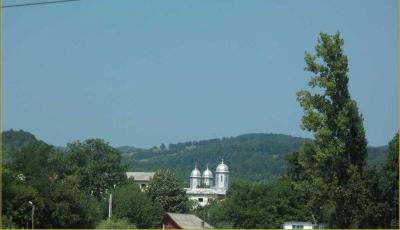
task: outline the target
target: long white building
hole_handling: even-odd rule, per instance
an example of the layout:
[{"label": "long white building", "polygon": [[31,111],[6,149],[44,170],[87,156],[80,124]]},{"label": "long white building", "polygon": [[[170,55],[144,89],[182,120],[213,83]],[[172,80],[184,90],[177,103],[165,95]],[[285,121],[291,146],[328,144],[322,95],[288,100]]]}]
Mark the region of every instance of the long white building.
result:
[{"label": "long white building", "polygon": [[215,178],[207,165],[206,169],[201,173],[196,164],[190,176],[190,187],[185,189],[189,199],[197,201],[199,205],[204,206],[212,199],[223,199],[225,196],[228,189],[229,183],[229,167],[222,161],[217,167],[215,171]]}]

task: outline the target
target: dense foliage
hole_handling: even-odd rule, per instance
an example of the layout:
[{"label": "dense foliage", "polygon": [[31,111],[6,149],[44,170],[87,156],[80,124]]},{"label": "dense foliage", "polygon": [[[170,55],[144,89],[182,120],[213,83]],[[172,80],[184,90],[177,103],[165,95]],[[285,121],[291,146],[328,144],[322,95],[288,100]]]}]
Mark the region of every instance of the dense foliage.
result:
[{"label": "dense foliage", "polygon": [[[131,226],[137,226],[143,228],[151,228],[160,223],[160,208],[152,203],[151,199],[139,191],[138,186],[127,182],[125,174],[126,168],[121,162],[120,152],[100,139],[92,139],[81,142],[69,143],[67,152],[63,153],[58,152],[54,147],[34,138],[29,138],[29,143],[12,138],[18,138],[33,137],[30,135],[19,135],[27,132],[20,131],[17,136],[6,132],[4,136],[13,136],[7,139],[13,146],[12,148],[7,147],[10,154],[9,160],[3,165],[2,196],[3,203],[2,208],[2,228],[30,228],[32,206],[29,202],[33,204],[35,208],[34,228],[86,228],[116,226],[126,227]],[[107,217],[108,197],[110,192],[115,192],[114,208],[116,220],[99,223]]]},{"label": "dense foliage", "polygon": [[301,207],[305,199],[294,193],[290,183],[284,180],[277,180],[277,181],[265,183],[239,183],[233,184],[229,190],[225,201],[212,203],[208,209],[209,222],[217,227],[224,228],[228,227],[237,228],[281,228],[284,222],[290,220],[303,220],[307,219],[301,211]]},{"label": "dense foliage", "polygon": [[74,143],[68,144],[69,152],[66,156],[69,163],[68,171],[73,175],[76,176],[75,180],[79,181],[79,187],[94,195],[100,200],[102,194],[109,190],[119,183],[123,183],[126,176],[126,167],[121,165],[121,156],[118,150],[106,144],[100,139],[90,139],[82,143],[78,141]]},{"label": "dense foliage", "polygon": [[134,181],[129,181],[128,183],[116,189],[116,190],[113,194],[113,216],[120,219],[126,219],[131,223],[135,223],[135,226],[139,228],[157,227],[160,223],[160,221],[164,213],[162,209],[158,203],[153,203],[151,199],[147,194],[142,192],[137,185],[132,182]]},{"label": "dense foliage", "polygon": [[169,170],[161,170],[156,172],[147,189],[148,195],[154,203],[159,204],[162,209],[166,212],[179,213],[187,213],[190,208],[190,204],[187,197],[185,192],[182,187],[175,175]]},{"label": "dense foliage", "polygon": [[89,194],[78,188],[78,183],[77,176],[69,173],[65,168],[71,166],[66,158],[55,151],[53,147],[41,141],[37,141],[23,147],[18,151],[14,152],[9,163],[4,166],[2,186],[4,188],[2,196],[3,202],[3,208],[2,212],[4,216],[13,221],[16,226],[23,227],[30,223],[31,205],[27,202],[31,201],[35,206],[35,226],[45,228],[68,227],[72,228],[83,227],[93,227],[95,223],[100,217],[100,209],[96,199]]},{"label": "dense foliage", "polygon": [[383,167],[382,177],[381,179],[383,184],[382,188],[381,193],[384,193],[379,197],[383,197],[383,203],[387,205],[384,216],[385,223],[383,225],[384,227],[389,226],[393,228],[399,228],[399,166],[399,133],[394,137],[389,144],[389,153],[385,163]]},{"label": "dense foliage", "polygon": [[28,132],[26,132],[22,130],[16,131],[12,129],[8,131],[3,133],[2,137],[3,141],[3,162],[7,162],[10,160],[12,153],[18,151],[25,146],[29,144],[37,142],[37,140],[34,135]]},{"label": "dense foliage", "polygon": [[[305,70],[314,74],[309,83],[312,88],[319,89],[315,93],[305,90],[297,92],[298,100],[305,113],[302,120],[302,128],[314,133],[315,143],[312,151],[299,153],[305,155],[307,167],[313,167],[308,173],[308,182],[324,191],[321,195],[314,193],[313,195],[322,201],[328,199],[332,203],[322,202],[314,203],[310,208],[319,221],[326,221],[331,226],[343,228],[360,226],[356,217],[362,214],[362,199],[359,195],[362,188],[360,182],[367,155],[367,143],[361,117],[355,101],[351,99],[348,87],[348,58],[343,53],[343,40],[338,33],[332,36],[321,32],[318,42],[315,56],[307,53],[305,57],[306,65]],[[326,217],[320,210],[329,207],[329,212]]]},{"label": "dense foliage", "polygon": [[[263,183],[240,182],[232,184],[229,189],[225,200],[212,202],[207,206],[194,211],[198,216],[205,219],[216,228],[282,228],[283,223],[289,221],[304,221],[314,223],[322,223],[331,228],[333,224],[329,222],[335,210],[335,203],[322,180],[316,180],[311,177],[314,169],[310,163],[315,152],[315,146],[307,141],[300,150],[289,154],[287,158],[288,166],[286,173],[280,178],[274,181]],[[352,179],[348,187],[358,192],[358,197],[362,209],[349,214],[351,219],[355,220],[359,228],[398,228],[398,194],[399,183],[398,172],[399,139],[397,133],[389,145],[390,150],[384,164],[367,166],[362,176]]]}]

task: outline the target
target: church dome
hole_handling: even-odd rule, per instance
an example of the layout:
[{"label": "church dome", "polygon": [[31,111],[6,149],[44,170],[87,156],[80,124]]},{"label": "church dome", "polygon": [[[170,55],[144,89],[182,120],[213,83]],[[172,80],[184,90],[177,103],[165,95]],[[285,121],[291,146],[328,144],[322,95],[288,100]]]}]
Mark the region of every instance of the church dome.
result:
[{"label": "church dome", "polygon": [[224,163],[222,159],[222,162],[217,166],[216,171],[218,173],[228,173],[229,171],[229,169],[227,165],[225,164]]},{"label": "church dome", "polygon": [[191,173],[190,177],[201,177],[201,173],[197,168],[197,164]]},{"label": "church dome", "polygon": [[212,173],[208,168],[208,165],[206,169],[203,173],[203,178],[213,178],[213,174]]}]

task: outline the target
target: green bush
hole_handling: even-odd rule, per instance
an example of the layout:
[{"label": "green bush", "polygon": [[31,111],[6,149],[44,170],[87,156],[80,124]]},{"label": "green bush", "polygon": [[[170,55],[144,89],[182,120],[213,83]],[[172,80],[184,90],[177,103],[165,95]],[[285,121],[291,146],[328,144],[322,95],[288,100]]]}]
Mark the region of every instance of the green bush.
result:
[{"label": "green bush", "polygon": [[136,227],[135,225],[130,223],[127,218],[124,218],[120,219],[109,219],[101,221],[96,227],[96,229],[136,229]]}]

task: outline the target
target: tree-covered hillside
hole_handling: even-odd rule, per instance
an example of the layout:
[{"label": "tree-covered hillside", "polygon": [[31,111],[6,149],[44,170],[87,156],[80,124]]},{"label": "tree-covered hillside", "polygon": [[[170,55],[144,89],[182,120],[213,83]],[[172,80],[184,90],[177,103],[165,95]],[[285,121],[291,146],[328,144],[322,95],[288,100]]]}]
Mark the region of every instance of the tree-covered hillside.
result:
[{"label": "tree-covered hillside", "polygon": [[166,168],[173,169],[182,180],[186,181],[196,161],[201,169],[204,169],[207,162],[213,171],[222,158],[228,164],[231,169],[231,177],[232,181],[239,180],[263,180],[275,177],[281,174],[285,167],[285,158],[286,154],[297,149],[301,146],[305,139],[281,134],[245,134],[237,137],[196,141],[174,144],[170,144],[167,148],[162,146],[155,148],[144,150],[139,150],[124,154],[124,160],[129,165],[131,170],[140,171],[156,170],[162,168]]},{"label": "tree-covered hillside", "polygon": [[[278,177],[284,172],[286,165],[285,159],[288,153],[299,149],[306,139],[282,134],[247,134],[236,137],[186,142],[181,143],[157,146],[149,149],[144,149],[128,146],[124,146],[118,147],[123,156],[123,162],[129,165],[129,170],[136,171],[155,171],[159,169],[171,169],[177,174],[180,180],[186,183],[189,175],[196,161],[201,169],[208,163],[212,172],[223,157],[231,169],[231,181],[245,180],[260,181]],[[10,159],[9,152],[19,151],[24,146],[38,141],[33,134],[22,130],[17,131],[13,130],[3,132],[3,158],[6,160]],[[368,147],[368,162],[372,164],[379,164],[383,162],[387,152],[387,146]],[[55,147],[61,152],[67,152],[67,147]]]},{"label": "tree-covered hillside", "polygon": [[382,146],[376,147],[368,147],[367,149],[368,153],[367,160],[367,164],[374,165],[378,165],[384,163],[388,150],[388,146],[386,145]]},{"label": "tree-covered hillside", "polygon": [[[114,184],[118,184],[120,194],[127,194],[114,201],[119,206],[129,203],[129,208],[144,204],[148,209],[147,222],[143,222],[144,218],[125,214],[131,212],[124,208],[119,211],[115,210],[118,218],[130,218],[126,224],[132,224],[139,227],[155,227],[162,215],[155,210],[160,210],[159,205],[141,193],[139,188],[132,190],[133,185],[125,184],[124,180],[117,179],[117,183],[108,180],[115,177],[110,175],[123,175],[126,170],[125,163],[131,164],[129,170],[140,171],[156,171],[163,168],[167,168],[179,174],[180,181],[187,185],[190,172],[193,168],[193,164],[197,161],[202,170],[207,162],[213,171],[222,158],[230,166],[231,174],[231,189],[232,194],[240,193],[241,184],[248,184],[256,197],[257,202],[265,206],[264,202],[271,203],[285,209],[285,204],[287,200],[281,197],[290,196],[289,200],[297,200],[298,197],[290,195],[292,191],[282,181],[281,175],[285,175],[287,164],[287,157],[291,152],[298,151],[306,139],[279,134],[247,134],[236,137],[179,143],[144,149],[126,146],[116,149],[99,139],[88,140],[81,142],[69,143],[67,147],[56,148],[36,139],[33,135],[27,132],[10,130],[3,133],[4,140],[3,147],[10,154],[9,161],[4,163],[3,180],[3,187],[7,188],[3,195],[3,201],[13,201],[4,203],[3,210],[4,226],[12,227],[25,226],[29,221],[30,207],[25,200],[33,200],[37,207],[37,227],[92,227],[96,225],[101,225],[107,214],[107,203],[101,192]],[[369,147],[369,162],[374,164],[381,165],[387,155],[388,147]],[[280,219],[269,218],[262,226],[278,226],[283,220],[291,215],[297,216],[297,208],[294,212],[290,211],[283,217],[279,213],[273,215],[282,217]],[[268,194],[277,194],[276,198],[264,197],[258,197],[258,192],[253,190],[253,185],[257,191],[257,185],[265,184]],[[61,202],[76,207],[76,210],[59,211],[64,207],[55,205]],[[218,205],[214,211],[221,212],[221,216],[227,216],[227,223],[232,224],[229,216]],[[224,219],[216,218],[216,226],[222,226]],[[235,210],[236,200],[227,210]],[[48,219],[46,213],[59,213]],[[100,198],[101,202],[91,199],[90,195]],[[19,211],[14,213],[15,207],[24,207]],[[68,218],[77,214],[83,218]],[[264,181],[267,183],[252,183],[251,181]],[[79,222],[88,217],[89,221]],[[371,175],[379,175],[372,170]],[[245,193],[249,189],[244,186]],[[260,187],[261,195],[264,187]],[[65,223],[64,218],[70,219]],[[109,175],[108,179],[103,175]],[[268,180],[272,178],[277,180]]]},{"label": "tree-covered hillside", "polygon": [[2,136],[3,142],[3,161],[7,162],[8,161],[10,160],[11,154],[9,153],[21,150],[24,147],[30,144],[34,143],[38,141],[34,135],[28,132],[22,130],[16,131],[12,129],[11,130],[5,131]]},{"label": "tree-covered hillside", "polygon": [[[190,173],[194,166],[197,161],[200,169],[204,169],[207,162],[212,172],[223,157],[231,169],[231,181],[245,180],[258,181],[266,180],[280,176],[284,172],[286,165],[286,156],[291,152],[299,149],[306,139],[282,134],[245,134],[237,137],[196,141],[173,144],[166,146],[162,144],[158,147],[154,147],[150,149],[140,149],[126,146],[119,148],[123,155],[124,160],[132,171],[154,171],[161,168],[166,168],[174,170],[181,180],[187,183]],[[375,164],[383,163],[387,150],[387,146],[381,147],[371,147],[367,150],[371,151],[368,162]]]}]

